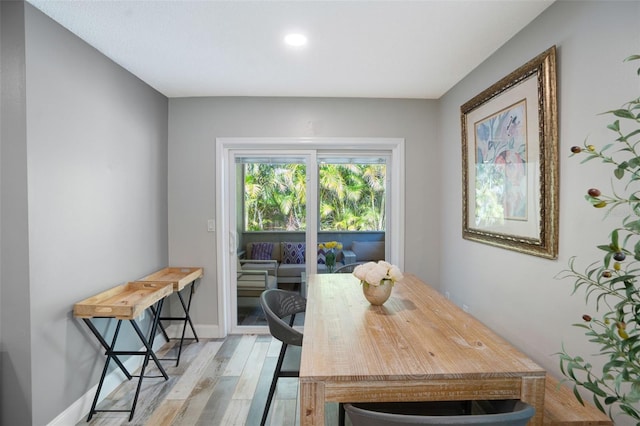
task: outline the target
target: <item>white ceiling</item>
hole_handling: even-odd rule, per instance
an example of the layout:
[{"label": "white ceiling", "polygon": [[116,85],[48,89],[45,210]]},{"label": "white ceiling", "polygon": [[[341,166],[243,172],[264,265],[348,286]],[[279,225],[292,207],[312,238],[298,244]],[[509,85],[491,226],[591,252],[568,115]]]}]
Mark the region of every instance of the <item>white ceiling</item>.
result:
[{"label": "white ceiling", "polygon": [[[160,0],[27,0],[33,5],[126,69],[168,97],[213,96],[274,96],[415,98],[437,99],[549,6],[554,0],[520,0],[326,1]],[[289,48],[281,40],[290,31],[304,32],[310,41],[305,48]]]}]

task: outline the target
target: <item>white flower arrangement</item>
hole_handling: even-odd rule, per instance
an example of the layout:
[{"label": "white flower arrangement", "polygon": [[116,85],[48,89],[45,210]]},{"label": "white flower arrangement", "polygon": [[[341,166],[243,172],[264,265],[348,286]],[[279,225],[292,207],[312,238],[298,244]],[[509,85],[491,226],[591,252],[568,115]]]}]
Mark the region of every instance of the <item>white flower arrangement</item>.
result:
[{"label": "white flower arrangement", "polygon": [[403,274],[398,267],[385,261],[376,262],[370,262],[359,265],[353,270],[353,275],[361,281],[361,283],[379,287],[385,280],[390,281],[392,285],[403,278]]}]

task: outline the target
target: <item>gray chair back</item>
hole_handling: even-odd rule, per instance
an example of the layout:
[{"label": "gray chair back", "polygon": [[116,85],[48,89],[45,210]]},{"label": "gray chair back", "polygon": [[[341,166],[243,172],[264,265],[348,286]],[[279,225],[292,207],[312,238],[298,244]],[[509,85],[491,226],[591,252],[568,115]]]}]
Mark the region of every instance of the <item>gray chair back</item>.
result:
[{"label": "gray chair back", "polygon": [[[430,415],[428,408],[423,410],[424,414],[420,414],[420,404],[424,404],[428,407],[437,407],[437,403],[415,403],[377,404],[373,403],[365,404],[345,404],[344,408],[353,425],[354,426],[392,426],[415,425],[436,425],[459,426],[473,425],[516,426],[525,426],[535,413],[535,408],[521,401],[500,401],[495,404],[491,404],[487,414],[458,414]],[[408,406],[413,408],[404,410],[402,409]]]},{"label": "gray chair back", "polygon": [[355,268],[356,267],[361,264],[365,263],[367,262],[354,262],[356,263],[352,263],[341,266],[334,270],[334,273],[352,273]]},{"label": "gray chair back", "polygon": [[265,314],[271,335],[277,339],[289,345],[302,346],[302,341],[304,335],[282,319],[305,311],[306,307],[306,299],[297,293],[278,289],[270,289],[263,292],[260,297],[260,302]]}]

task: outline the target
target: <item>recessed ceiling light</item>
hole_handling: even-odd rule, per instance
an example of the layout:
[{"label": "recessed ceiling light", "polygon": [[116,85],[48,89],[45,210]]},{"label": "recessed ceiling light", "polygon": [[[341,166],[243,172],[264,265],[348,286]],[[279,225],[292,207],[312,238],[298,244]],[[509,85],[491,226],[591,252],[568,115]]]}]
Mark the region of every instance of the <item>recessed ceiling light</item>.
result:
[{"label": "recessed ceiling light", "polygon": [[287,45],[297,47],[299,47],[307,44],[307,38],[305,35],[298,33],[292,33],[285,36],[284,41]]}]

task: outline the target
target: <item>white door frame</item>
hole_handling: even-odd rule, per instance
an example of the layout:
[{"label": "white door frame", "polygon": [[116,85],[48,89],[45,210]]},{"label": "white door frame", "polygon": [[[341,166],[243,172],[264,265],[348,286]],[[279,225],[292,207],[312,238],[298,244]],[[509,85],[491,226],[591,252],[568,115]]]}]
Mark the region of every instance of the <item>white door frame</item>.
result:
[{"label": "white door frame", "polygon": [[[237,239],[235,232],[235,204],[232,210],[232,205],[235,201],[235,165],[234,156],[237,151],[241,151],[245,154],[269,151],[271,153],[279,151],[284,155],[308,156],[310,164],[316,164],[316,151],[349,152],[369,152],[378,151],[390,154],[389,193],[387,204],[389,217],[385,243],[387,259],[404,270],[404,239],[405,171],[404,138],[246,138],[242,137],[230,138],[216,138],[216,228],[217,235],[216,254],[218,293],[218,320],[220,337],[224,337],[230,332],[240,331],[231,328],[233,311],[232,307],[236,305],[232,299],[231,278],[235,272],[235,262]],[[317,188],[313,185],[317,180],[317,170],[312,172],[313,167],[308,167],[307,206],[308,226],[317,226]],[[315,251],[309,251],[309,258],[307,264],[307,274],[315,272]],[[306,245],[311,248],[316,244],[317,232],[306,232]],[[265,327],[253,329],[243,326],[241,332],[265,332]]]}]

